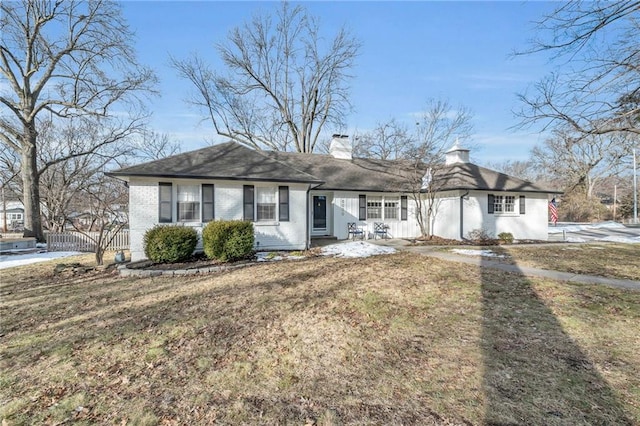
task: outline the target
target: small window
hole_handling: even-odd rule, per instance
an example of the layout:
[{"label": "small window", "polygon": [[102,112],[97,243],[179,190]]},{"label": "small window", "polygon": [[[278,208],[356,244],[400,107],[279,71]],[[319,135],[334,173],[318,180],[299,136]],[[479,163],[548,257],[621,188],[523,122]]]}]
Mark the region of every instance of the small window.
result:
[{"label": "small window", "polygon": [[183,222],[187,222],[200,221],[200,186],[196,185],[177,185],[177,213],[178,221]]},{"label": "small window", "polygon": [[258,187],[257,190],[256,210],[257,216],[257,221],[276,221],[276,195],[275,188],[271,187]]},{"label": "small window", "polygon": [[367,219],[383,219],[382,212],[382,197],[367,197]]},{"label": "small window", "polygon": [[172,222],[172,183],[160,182],[159,185],[159,223],[168,223]]}]

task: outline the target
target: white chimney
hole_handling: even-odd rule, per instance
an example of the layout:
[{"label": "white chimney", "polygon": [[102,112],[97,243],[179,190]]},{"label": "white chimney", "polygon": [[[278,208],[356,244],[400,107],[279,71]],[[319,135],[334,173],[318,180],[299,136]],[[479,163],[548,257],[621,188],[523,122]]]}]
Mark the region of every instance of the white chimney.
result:
[{"label": "white chimney", "polygon": [[445,154],[445,164],[450,165],[460,163],[469,163],[469,149],[464,148],[460,146],[458,139],[457,138],[454,144]]},{"label": "white chimney", "polygon": [[330,143],[329,150],[330,155],[336,158],[341,159],[352,160],[352,144],[348,135],[334,134]]}]

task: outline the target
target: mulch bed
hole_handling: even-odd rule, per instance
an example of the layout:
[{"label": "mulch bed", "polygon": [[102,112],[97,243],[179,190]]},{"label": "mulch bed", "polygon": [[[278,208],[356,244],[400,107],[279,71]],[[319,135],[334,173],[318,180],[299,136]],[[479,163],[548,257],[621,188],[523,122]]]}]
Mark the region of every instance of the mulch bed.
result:
[{"label": "mulch bed", "polygon": [[447,246],[486,246],[509,245],[535,244],[546,243],[550,243],[549,241],[537,240],[517,240],[510,244],[508,244],[498,239],[471,240],[467,239],[463,240],[448,239],[435,236],[430,237],[422,237],[415,239],[412,245],[424,245]]},{"label": "mulch bed", "polygon": [[230,262],[225,263],[218,260],[207,258],[204,253],[196,253],[189,259],[182,262],[170,263],[154,263],[153,261],[147,260],[132,263],[128,265],[128,269],[147,270],[185,270],[202,268],[215,266],[219,266],[224,264],[231,265],[241,263],[246,263],[246,261]]}]

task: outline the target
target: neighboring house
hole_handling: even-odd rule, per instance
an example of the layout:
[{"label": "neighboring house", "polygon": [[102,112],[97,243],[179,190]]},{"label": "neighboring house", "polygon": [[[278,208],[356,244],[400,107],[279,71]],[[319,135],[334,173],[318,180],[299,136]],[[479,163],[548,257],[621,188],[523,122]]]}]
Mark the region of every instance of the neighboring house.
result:
[{"label": "neighboring house", "polygon": [[7,201],[4,206],[0,204],[0,231],[16,231],[21,232],[24,228],[24,207],[22,203],[18,201]]},{"label": "neighboring house", "polygon": [[[255,227],[256,249],[297,250],[308,248],[313,237],[331,236],[341,240],[348,238],[348,223],[355,222],[367,237],[373,236],[374,223],[385,223],[391,238],[414,238],[420,236],[413,196],[420,188],[412,189],[413,175],[420,174],[419,183],[426,170],[416,169],[403,162],[355,158],[351,158],[351,145],[347,137],[335,135],[328,155],[253,150],[233,141],[118,170],[107,174],[128,181],[130,196],[131,257],[134,261],[144,259],[143,238],[145,231],[157,224],[170,223],[192,226],[200,230],[209,221],[219,219],[236,219],[253,221]],[[550,191],[536,185],[469,163],[469,151],[456,145],[447,154],[446,164],[436,172],[433,178],[440,181],[434,207],[433,234],[449,239],[462,239],[472,230],[483,229],[490,235],[510,231],[516,239],[546,239],[548,222],[547,204]]]}]

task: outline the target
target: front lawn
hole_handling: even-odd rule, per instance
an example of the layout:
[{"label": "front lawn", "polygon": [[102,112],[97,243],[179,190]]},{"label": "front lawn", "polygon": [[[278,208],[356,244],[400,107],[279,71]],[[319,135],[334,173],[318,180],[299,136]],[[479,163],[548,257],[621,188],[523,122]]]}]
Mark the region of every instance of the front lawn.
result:
[{"label": "front lawn", "polygon": [[[9,424],[226,424],[558,424],[640,424],[640,292],[533,279],[407,253],[361,259],[314,258],[296,261],[266,263],[217,275],[121,279],[109,270],[96,271],[80,266],[56,267],[56,261],[2,271],[0,277],[0,419]],[[64,260],[68,262],[90,263],[90,256]]]},{"label": "front lawn", "polygon": [[501,246],[495,249],[491,247],[495,252],[509,255],[512,264],[516,261],[519,265],[574,273],[640,281],[640,244],[590,243],[592,244],[547,244],[543,246],[511,245]]}]

